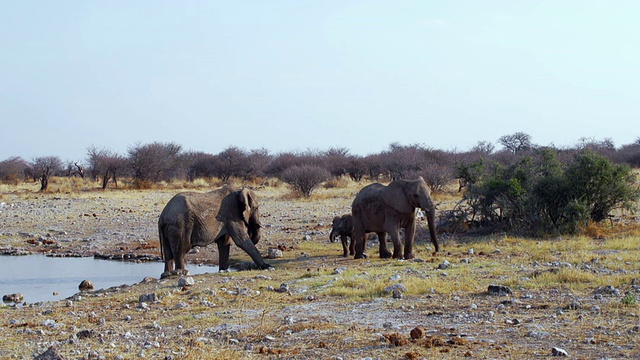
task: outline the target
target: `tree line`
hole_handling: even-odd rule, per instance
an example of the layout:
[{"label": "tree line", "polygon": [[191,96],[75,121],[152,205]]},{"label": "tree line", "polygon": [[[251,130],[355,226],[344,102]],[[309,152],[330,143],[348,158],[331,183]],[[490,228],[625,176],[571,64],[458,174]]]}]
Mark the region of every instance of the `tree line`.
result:
[{"label": "tree line", "polygon": [[216,154],[183,150],[180,144],[159,142],[132,145],[125,155],[92,146],[88,148],[84,161],[63,162],[58,156],[38,157],[30,161],[15,156],[0,162],[0,182],[17,184],[22,181],[39,181],[41,190],[46,191],[51,176],[77,177],[99,183],[101,188],[116,187],[124,180],[130,187],[141,189],[150,188],[159,182],[192,181],[201,178],[217,178],[227,182],[231,177],[253,182],[269,178],[276,178],[290,185],[299,196],[308,197],[320,185],[332,179],[348,177],[355,181],[386,181],[423,177],[435,193],[456,181],[463,198],[452,210],[441,211],[440,222],[450,232],[476,230],[484,231],[522,231],[538,234],[553,232],[574,232],[591,222],[600,222],[609,218],[614,209],[633,209],[640,197],[640,193],[633,168],[640,168],[640,137],[633,143],[616,148],[612,140],[580,139],[574,146],[561,148],[533,144],[528,134],[518,132],[498,138],[497,145],[482,140],[468,151],[440,150],[419,144],[407,145],[393,143],[382,152],[365,156],[352,155],[346,147],[273,154],[265,149],[247,150],[231,146]]},{"label": "tree line", "polygon": [[500,137],[496,144],[486,141],[480,141],[468,151],[444,150],[432,148],[422,144],[402,145],[394,142],[385,150],[378,153],[364,156],[350,154],[348,148],[332,148],[328,150],[312,150],[272,154],[266,149],[247,150],[231,146],[216,154],[194,151],[184,151],[181,145],[170,142],[140,143],[130,146],[124,155],[105,148],[89,147],[83,160],[65,162],[56,156],[42,156],[28,161],[18,157],[12,157],[0,162],[0,183],[15,183],[28,180],[39,181],[42,190],[46,190],[51,176],[75,176],[99,182],[103,190],[110,186],[118,187],[119,181],[126,180],[133,188],[147,188],[156,183],[177,180],[193,181],[198,178],[218,178],[225,181],[233,177],[247,180],[272,177],[291,184],[302,196],[309,196],[318,184],[330,179],[347,176],[356,181],[366,178],[372,181],[384,181],[422,176],[436,192],[457,178],[462,186],[471,181],[468,165],[480,160],[507,165],[513,164],[523,158],[533,156],[543,150],[555,153],[560,161],[564,162],[584,150],[592,151],[617,164],[625,164],[632,167],[640,167],[640,137],[633,143],[616,148],[612,140],[580,139],[574,146],[562,148],[536,145],[527,133],[519,132]]}]

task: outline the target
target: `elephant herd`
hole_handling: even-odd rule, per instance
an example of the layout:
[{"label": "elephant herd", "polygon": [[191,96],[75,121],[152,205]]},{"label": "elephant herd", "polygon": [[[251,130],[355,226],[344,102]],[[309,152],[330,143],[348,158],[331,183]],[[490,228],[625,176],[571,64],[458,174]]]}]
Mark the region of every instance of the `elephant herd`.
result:
[{"label": "elephant herd", "polygon": [[[260,238],[259,204],[255,193],[247,188],[236,190],[226,186],[220,189],[205,193],[183,192],[176,195],[168,202],[161,213],[158,223],[161,253],[165,265],[162,277],[174,274],[187,274],[185,256],[193,246],[205,246],[214,242],[218,245],[220,271],[228,270],[231,241],[248,254],[259,269],[272,268],[262,257],[256,246]],[[419,207],[426,213],[431,240],[437,252],[439,248],[435,227],[435,206],[431,197],[430,189],[422,177],[415,180],[396,180],[387,185],[375,183],[362,188],[353,200],[351,214],[334,217],[330,237],[332,243],[339,235],[343,248],[343,257],[353,255],[355,259],[365,258],[365,237],[367,233],[376,233],[379,238],[379,254],[381,258],[414,258],[413,245],[416,227],[416,212]],[[393,242],[393,253],[387,249],[387,233]],[[400,238],[400,229],[404,229],[405,240],[404,247]]]}]

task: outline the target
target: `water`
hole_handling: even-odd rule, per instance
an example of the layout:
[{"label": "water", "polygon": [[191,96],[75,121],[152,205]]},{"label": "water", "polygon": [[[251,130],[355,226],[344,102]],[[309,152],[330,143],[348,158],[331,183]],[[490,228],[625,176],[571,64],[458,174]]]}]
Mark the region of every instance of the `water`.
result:
[{"label": "water", "polygon": [[[78,285],[84,280],[90,280],[94,285],[95,290],[126,284],[130,285],[141,281],[148,276],[158,278],[164,269],[164,263],[159,262],[141,263],[95,259],[91,257],[79,258],[54,258],[41,255],[29,255],[27,256],[0,256],[0,262],[3,268],[0,272],[0,296],[16,293],[21,293],[24,297],[24,301],[31,303],[45,301],[61,300],[79,292]],[[214,273],[218,271],[217,267],[188,264],[187,268],[190,274]],[[55,291],[59,295],[54,295]]]}]

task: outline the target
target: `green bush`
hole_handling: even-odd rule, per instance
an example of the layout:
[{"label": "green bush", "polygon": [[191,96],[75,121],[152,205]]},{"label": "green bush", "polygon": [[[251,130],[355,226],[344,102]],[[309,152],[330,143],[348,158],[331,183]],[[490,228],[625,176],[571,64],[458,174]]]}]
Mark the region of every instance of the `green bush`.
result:
[{"label": "green bush", "polygon": [[[469,214],[469,221],[497,229],[524,229],[536,232],[550,230],[565,232],[573,232],[590,220],[598,222],[608,218],[612,211],[619,208],[630,209],[639,198],[640,194],[635,184],[635,176],[628,166],[614,164],[606,158],[591,151],[580,152],[566,165],[557,160],[555,150],[543,149],[521,158],[510,166],[494,162],[482,167],[477,163],[458,166],[459,174],[469,182],[464,195],[465,213]],[[484,173],[478,174],[480,168]]]}]

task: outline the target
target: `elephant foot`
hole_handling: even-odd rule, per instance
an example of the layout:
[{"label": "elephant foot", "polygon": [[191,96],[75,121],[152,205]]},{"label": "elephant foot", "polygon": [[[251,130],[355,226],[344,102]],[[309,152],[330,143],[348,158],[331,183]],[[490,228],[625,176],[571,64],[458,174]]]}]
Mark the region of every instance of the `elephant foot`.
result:
[{"label": "elephant foot", "polygon": [[344,252],[343,257],[347,258],[345,257],[348,257],[349,255],[353,255],[354,254],[349,254],[345,253]]},{"label": "elephant foot", "polygon": [[274,270],[275,268],[271,265],[267,263],[263,264],[258,267],[263,270]]},{"label": "elephant foot", "polygon": [[414,259],[415,257],[416,256],[412,253],[407,253],[409,254],[405,254],[404,257],[405,260]]},{"label": "elephant foot", "polygon": [[380,258],[387,259],[392,257],[392,254],[389,252],[380,252]]},{"label": "elephant foot", "polygon": [[354,257],[354,259],[365,259],[369,256],[368,255],[363,253],[364,254],[356,254]]},{"label": "elephant foot", "polygon": [[186,269],[175,269],[177,270],[166,271],[161,274],[161,279],[170,277],[175,276],[185,276],[189,275],[189,271]]}]

